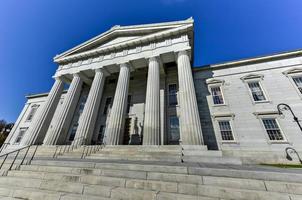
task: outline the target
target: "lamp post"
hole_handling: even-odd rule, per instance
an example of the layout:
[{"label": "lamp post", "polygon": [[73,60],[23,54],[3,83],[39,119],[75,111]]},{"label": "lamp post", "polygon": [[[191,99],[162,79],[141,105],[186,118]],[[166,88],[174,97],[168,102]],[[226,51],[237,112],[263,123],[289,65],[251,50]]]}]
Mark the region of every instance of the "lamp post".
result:
[{"label": "lamp post", "polygon": [[290,155],[289,151],[290,151],[296,154],[300,163],[302,164],[302,160],[299,155],[297,151],[293,148],[291,147],[287,147],[285,150],[286,154],[286,158],[291,161],[292,160],[293,160],[291,156]]},{"label": "lamp post", "polygon": [[283,115],[282,110],[289,110],[291,113],[295,122],[296,122],[299,127],[302,133],[302,127],[297,116],[295,115],[290,106],[284,103],[281,103],[277,105],[277,108],[280,116],[282,113]]}]

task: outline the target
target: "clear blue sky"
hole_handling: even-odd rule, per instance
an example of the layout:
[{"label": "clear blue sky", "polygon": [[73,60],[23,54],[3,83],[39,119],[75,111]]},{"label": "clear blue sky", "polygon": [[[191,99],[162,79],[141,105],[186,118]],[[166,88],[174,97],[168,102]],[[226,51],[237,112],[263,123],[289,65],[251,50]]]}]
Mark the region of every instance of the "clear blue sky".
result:
[{"label": "clear blue sky", "polygon": [[0,118],[9,121],[15,121],[26,101],[24,94],[48,92],[53,83],[52,77],[57,67],[52,61],[54,56],[105,31],[114,25],[127,25],[182,20],[192,16],[195,21],[195,66],[215,63],[298,49],[302,48],[302,0],[297,0],[80,0],[0,0],[0,68],[1,72],[0,85]]}]

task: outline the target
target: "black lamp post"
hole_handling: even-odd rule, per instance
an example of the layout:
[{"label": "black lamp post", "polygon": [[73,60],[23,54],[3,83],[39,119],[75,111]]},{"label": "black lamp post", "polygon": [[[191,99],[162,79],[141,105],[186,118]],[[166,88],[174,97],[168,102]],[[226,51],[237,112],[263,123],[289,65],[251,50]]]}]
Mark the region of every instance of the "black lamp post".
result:
[{"label": "black lamp post", "polygon": [[302,164],[302,160],[299,155],[297,151],[293,148],[291,147],[287,147],[285,150],[286,154],[286,158],[291,161],[293,160],[291,156],[290,155],[289,151],[291,151],[296,154],[298,158],[300,163]]},{"label": "black lamp post", "polygon": [[289,110],[291,113],[295,122],[296,122],[299,127],[302,133],[302,127],[297,116],[295,115],[290,106],[284,103],[281,103],[277,105],[277,108],[280,116],[282,113],[283,115],[282,110]]}]

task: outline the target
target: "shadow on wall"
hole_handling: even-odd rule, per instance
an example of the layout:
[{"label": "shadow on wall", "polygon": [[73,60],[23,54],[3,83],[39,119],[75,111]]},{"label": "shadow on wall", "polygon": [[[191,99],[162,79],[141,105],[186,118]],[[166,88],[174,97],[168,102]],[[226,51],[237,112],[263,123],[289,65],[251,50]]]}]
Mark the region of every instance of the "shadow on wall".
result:
[{"label": "shadow on wall", "polygon": [[203,71],[202,73],[202,77],[195,77],[197,72],[193,73],[196,93],[197,100],[201,123],[202,131],[205,145],[207,145],[209,150],[218,150],[218,146],[215,134],[210,112],[209,107],[210,106],[207,100],[207,96],[211,95],[210,94],[206,83],[206,79],[211,78],[213,78],[213,73],[210,71]]}]

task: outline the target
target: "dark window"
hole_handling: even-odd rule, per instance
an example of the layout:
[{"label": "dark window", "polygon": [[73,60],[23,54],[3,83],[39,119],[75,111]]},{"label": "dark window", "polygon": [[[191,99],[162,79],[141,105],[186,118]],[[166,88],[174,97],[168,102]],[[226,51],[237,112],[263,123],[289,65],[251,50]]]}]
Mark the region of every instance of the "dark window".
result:
[{"label": "dark window", "polygon": [[177,97],[177,85],[175,84],[170,84],[168,87],[169,96],[168,98],[170,107],[171,106],[176,105],[178,104]]},{"label": "dark window", "polygon": [[219,126],[221,134],[222,140],[225,140],[230,141],[234,140],[234,139],[231,126],[230,123],[230,121],[219,121],[218,124],[219,122]]},{"label": "dark window", "polygon": [[127,104],[127,108],[126,112],[129,113],[130,111],[131,103],[131,99],[132,99],[131,95],[128,95]]},{"label": "dark window", "polygon": [[266,99],[266,98],[263,91],[262,90],[262,89],[260,85],[259,81],[254,81],[256,82],[249,82],[248,85],[250,89],[252,95],[255,102],[260,101],[265,101]]},{"label": "dark window", "polygon": [[220,86],[216,86],[218,87],[211,87],[211,90],[213,101],[215,105],[224,104],[223,96],[221,90]]},{"label": "dark window", "polygon": [[169,131],[168,140],[168,144],[179,144],[180,137],[179,128],[179,120],[177,116],[170,116],[169,119]]},{"label": "dark window", "polygon": [[298,76],[300,77],[293,77],[293,79],[295,83],[298,88],[298,89],[302,95],[302,76]]},{"label": "dark window", "polygon": [[33,118],[39,106],[37,105],[33,105],[31,108],[31,110],[28,116],[27,117],[26,121],[31,121]]},{"label": "dark window", "polygon": [[27,128],[21,128],[15,141],[15,144],[19,144],[21,141],[27,130]]},{"label": "dark window", "polygon": [[277,119],[271,118],[264,118],[266,119],[262,119],[262,121],[263,123],[270,140],[274,141],[277,140],[284,140],[283,136],[276,120]]},{"label": "dark window", "polygon": [[104,109],[103,114],[106,115],[108,114],[108,111],[111,106],[112,101],[112,97],[107,97],[106,100]]},{"label": "dark window", "polygon": [[108,83],[111,84],[112,84],[116,83],[116,79],[109,79]]}]

